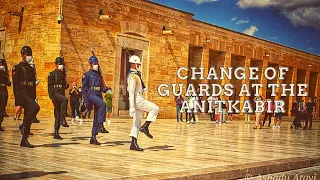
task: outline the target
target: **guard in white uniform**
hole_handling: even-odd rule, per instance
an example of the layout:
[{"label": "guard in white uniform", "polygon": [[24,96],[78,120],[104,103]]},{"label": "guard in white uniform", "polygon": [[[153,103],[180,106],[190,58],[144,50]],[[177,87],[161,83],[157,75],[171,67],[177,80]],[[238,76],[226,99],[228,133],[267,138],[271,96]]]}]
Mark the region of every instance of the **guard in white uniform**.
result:
[{"label": "guard in white uniform", "polygon": [[[133,116],[133,124],[130,135],[132,139],[130,150],[144,151],[138,146],[137,141],[139,130],[143,133],[148,137],[152,139],[153,137],[149,132],[149,126],[151,122],[155,122],[159,111],[159,107],[155,104],[151,102],[144,99],[143,93],[146,89],[146,88],[141,78],[141,62],[138,56],[133,55],[128,59],[131,64],[131,68],[128,74],[127,79],[128,85],[127,89],[129,93],[129,100],[130,106],[129,113],[132,118]],[[140,127],[142,118],[144,112],[148,112],[147,121]]]}]

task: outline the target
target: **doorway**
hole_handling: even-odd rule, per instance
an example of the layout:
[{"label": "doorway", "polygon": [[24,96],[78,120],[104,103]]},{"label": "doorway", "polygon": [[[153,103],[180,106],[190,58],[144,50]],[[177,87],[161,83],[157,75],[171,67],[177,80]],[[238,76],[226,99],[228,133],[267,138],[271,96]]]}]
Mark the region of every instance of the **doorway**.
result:
[{"label": "doorway", "polygon": [[5,58],[1,56],[3,55],[1,53],[4,52],[4,48],[5,42],[4,44],[5,38],[5,30],[0,28],[0,54],[1,54],[0,57]]},{"label": "doorway", "polygon": [[129,59],[131,55],[137,55],[141,60],[141,64],[143,64],[142,55],[142,50],[130,50],[122,49],[121,54],[120,76],[119,87],[119,97],[118,101],[119,111],[124,110],[129,110],[129,95],[127,89],[127,76],[130,69],[130,66]]}]

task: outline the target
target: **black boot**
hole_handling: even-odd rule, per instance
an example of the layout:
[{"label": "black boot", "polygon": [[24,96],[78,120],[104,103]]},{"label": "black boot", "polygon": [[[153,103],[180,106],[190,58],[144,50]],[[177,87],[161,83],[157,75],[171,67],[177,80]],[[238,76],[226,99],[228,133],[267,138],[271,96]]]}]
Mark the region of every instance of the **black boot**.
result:
[{"label": "black boot", "polygon": [[40,121],[36,118],[34,118],[34,120],[33,118],[31,122],[34,123],[40,123]]},{"label": "black boot", "polygon": [[20,147],[34,148],[34,146],[28,142],[28,141],[27,137],[22,137],[21,144],[20,142]]},{"label": "black boot", "polygon": [[143,149],[139,147],[137,143],[137,139],[134,137],[132,137],[132,141],[130,146],[130,150],[143,151]]},{"label": "black boot", "polygon": [[97,141],[96,136],[97,135],[92,135],[91,139],[90,140],[90,144],[101,145],[101,143]]},{"label": "black boot", "polygon": [[56,130],[54,132],[54,139],[57,139],[62,140],[62,138],[59,134],[59,132],[60,131]]},{"label": "black boot", "polygon": [[28,137],[29,133],[27,134],[24,126],[23,125],[22,123],[19,127],[21,133],[23,137]]},{"label": "black boot", "polygon": [[100,128],[99,132],[102,133],[108,133],[110,132],[106,130],[103,124],[104,123],[100,123]]},{"label": "black boot", "polygon": [[143,133],[148,137],[152,139],[154,137],[149,133],[149,129],[148,128],[151,122],[152,121],[146,121],[143,126],[140,127],[139,131]]},{"label": "black boot", "polygon": [[3,121],[3,118],[5,118],[0,115],[0,131],[4,131],[4,130],[1,125]]},{"label": "black boot", "polygon": [[69,127],[69,125],[67,123],[66,119],[63,117],[61,121],[61,125],[64,127]]}]

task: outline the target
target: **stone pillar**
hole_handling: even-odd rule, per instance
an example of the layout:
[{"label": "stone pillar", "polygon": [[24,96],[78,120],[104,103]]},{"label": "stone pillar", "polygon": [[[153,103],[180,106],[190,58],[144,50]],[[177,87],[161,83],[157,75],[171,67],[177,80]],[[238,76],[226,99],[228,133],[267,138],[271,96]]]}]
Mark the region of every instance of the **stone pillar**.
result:
[{"label": "stone pillar", "polygon": [[308,88],[307,88],[304,90],[308,92],[308,96],[303,97],[304,102],[307,103],[308,101],[309,93],[309,89],[310,83],[309,82],[310,76],[309,78],[310,74],[310,71],[306,71],[305,79],[304,83],[307,84],[308,84]]},{"label": "stone pillar", "polygon": [[[224,68],[227,69],[227,68],[231,67],[231,53],[227,52],[225,54]],[[226,84],[230,83],[230,80],[226,78],[223,80],[221,80],[221,85],[224,86]],[[229,96],[228,98],[226,95],[225,100],[229,100]]]},{"label": "stone pillar", "polygon": [[317,105],[316,114],[318,118],[320,116],[319,112],[320,114],[320,103],[319,105],[320,101],[320,97],[319,99],[320,95],[320,72],[318,72],[317,79],[317,81],[315,93],[315,97],[317,97]]},{"label": "stone pillar", "polygon": [[266,99],[267,82],[267,80],[264,75],[264,72],[268,66],[268,62],[269,61],[265,60],[264,59],[262,67],[261,72],[260,84],[262,84],[263,88],[260,88],[259,92],[263,99]]},{"label": "stone pillar", "polygon": [[[282,90],[281,92],[281,90],[282,88],[277,88],[276,91],[276,93],[275,100],[279,100],[281,97]],[[281,85],[283,82],[284,81],[279,79],[280,77],[279,78],[279,73],[278,71],[277,78],[277,84],[280,84],[280,87],[282,86]]]},{"label": "stone pillar", "polygon": [[208,48],[204,46],[203,49],[201,63],[202,64],[199,66],[204,68],[204,72],[205,78],[204,80],[201,80],[201,84],[208,84],[209,82],[210,81],[206,79],[206,77],[208,73],[210,67],[209,66],[209,60],[210,62],[209,55],[209,48]]},{"label": "stone pillar", "polygon": [[[246,79],[244,80],[242,80],[242,84],[246,84],[250,91],[250,89],[249,84],[250,86],[249,75],[249,68],[251,64],[251,59],[250,57],[246,57],[245,60],[246,77]],[[244,101],[249,99],[249,97],[247,96],[241,96],[240,99],[240,111],[243,107]]]},{"label": "stone pillar", "polygon": [[[290,83],[295,85],[294,90],[294,95],[296,95],[297,91],[296,93],[297,78],[297,68],[295,67],[293,67],[292,78],[290,82]],[[290,108],[286,108],[290,111],[288,112],[290,116],[292,114],[290,113],[292,109],[292,105],[293,101],[296,99],[296,96],[289,96],[289,100],[288,104],[289,102],[288,107]]]},{"label": "stone pillar", "polygon": [[[205,45],[203,48],[202,55],[201,63],[200,67],[203,67],[204,69],[204,73],[205,79],[203,80],[200,81],[201,84],[207,84],[209,85],[209,80],[206,79],[208,77],[206,77],[208,73],[209,69],[210,60],[209,55],[209,47],[208,49]],[[201,100],[207,100],[208,97],[207,97],[205,93],[201,98]],[[207,113],[208,108],[206,105],[205,113],[206,111]],[[210,94],[211,90],[210,92],[211,86],[209,86],[209,92]],[[199,119],[198,117],[197,119]]]}]

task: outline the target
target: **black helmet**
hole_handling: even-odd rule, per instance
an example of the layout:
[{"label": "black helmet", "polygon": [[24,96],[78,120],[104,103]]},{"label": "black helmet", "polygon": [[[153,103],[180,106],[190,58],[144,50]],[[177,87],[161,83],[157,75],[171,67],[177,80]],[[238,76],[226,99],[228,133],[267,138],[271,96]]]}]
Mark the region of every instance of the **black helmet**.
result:
[{"label": "black helmet", "polygon": [[64,59],[61,57],[57,57],[55,60],[55,64],[58,65],[64,65]]},{"label": "black helmet", "polygon": [[21,54],[29,56],[32,56],[32,49],[28,46],[24,46],[21,50]]}]

